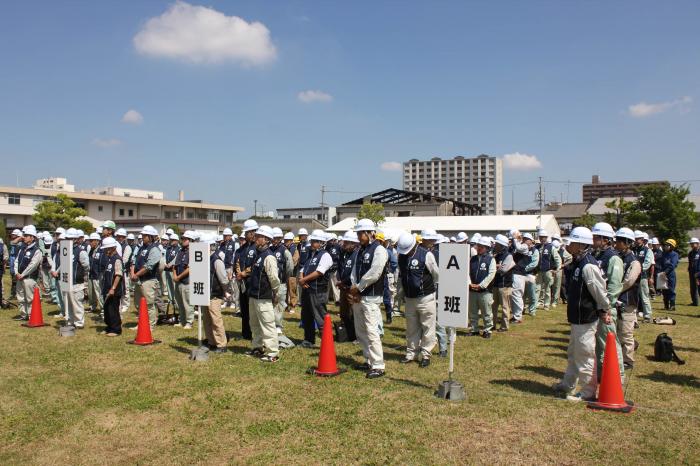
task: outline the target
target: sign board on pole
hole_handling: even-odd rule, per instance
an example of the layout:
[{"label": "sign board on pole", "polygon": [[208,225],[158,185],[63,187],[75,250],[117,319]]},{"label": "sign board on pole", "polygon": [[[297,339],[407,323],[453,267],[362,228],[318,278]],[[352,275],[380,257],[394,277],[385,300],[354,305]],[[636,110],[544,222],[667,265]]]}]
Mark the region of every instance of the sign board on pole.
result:
[{"label": "sign board on pole", "polygon": [[209,244],[205,243],[190,243],[189,248],[189,281],[190,305],[209,306],[210,302],[210,259]]},{"label": "sign board on pole", "polygon": [[59,258],[60,262],[58,273],[59,272],[60,289],[62,293],[67,293],[72,292],[73,284],[73,240],[60,240]]},{"label": "sign board on pole", "polygon": [[439,246],[439,280],[437,304],[437,319],[439,324],[445,327],[468,328],[469,286],[469,274],[470,246],[463,244],[452,244],[444,243]]}]

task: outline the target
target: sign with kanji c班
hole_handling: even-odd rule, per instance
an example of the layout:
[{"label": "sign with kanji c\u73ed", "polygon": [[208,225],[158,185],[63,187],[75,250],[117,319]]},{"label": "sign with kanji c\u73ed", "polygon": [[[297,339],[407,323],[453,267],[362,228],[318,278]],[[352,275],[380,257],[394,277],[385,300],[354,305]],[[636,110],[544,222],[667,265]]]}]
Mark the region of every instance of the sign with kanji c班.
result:
[{"label": "sign with kanji c\u73ed", "polygon": [[68,293],[72,292],[73,284],[73,240],[60,240],[58,256],[59,265],[58,270],[59,275],[60,291],[63,293]]},{"label": "sign with kanji c\u73ed", "polygon": [[439,280],[437,302],[437,319],[439,324],[445,327],[468,328],[469,288],[469,274],[470,246],[466,244],[451,244],[445,243],[439,245]]},{"label": "sign with kanji c\u73ed", "polygon": [[189,248],[189,281],[190,305],[209,306],[210,302],[210,259],[209,244],[205,243],[190,243]]}]

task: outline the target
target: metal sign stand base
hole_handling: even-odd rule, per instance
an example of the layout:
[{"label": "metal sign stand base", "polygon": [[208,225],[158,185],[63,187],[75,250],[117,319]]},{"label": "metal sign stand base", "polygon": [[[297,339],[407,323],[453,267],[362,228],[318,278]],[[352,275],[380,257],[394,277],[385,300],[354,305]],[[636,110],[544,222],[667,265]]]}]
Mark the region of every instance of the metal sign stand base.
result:
[{"label": "metal sign stand base", "polygon": [[449,352],[449,371],[448,380],[440,382],[437,391],[433,394],[439,398],[452,401],[459,401],[466,400],[467,396],[463,386],[460,382],[453,380],[454,345],[456,337],[456,332],[453,327],[448,328],[450,345]]},{"label": "metal sign stand base", "polygon": [[202,344],[202,311],[203,313],[201,306],[197,306],[198,322],[198,341],[199,347],[192,350],[190,356],[190,360],[202,362],[205,362],[209,360],[209,353],[210,351],[208,347]]}]

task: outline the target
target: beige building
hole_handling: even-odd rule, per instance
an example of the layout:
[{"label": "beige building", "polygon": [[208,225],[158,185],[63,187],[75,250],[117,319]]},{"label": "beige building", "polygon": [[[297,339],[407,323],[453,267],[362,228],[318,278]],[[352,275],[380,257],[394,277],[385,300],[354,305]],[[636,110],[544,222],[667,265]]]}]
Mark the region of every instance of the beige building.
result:
[{"label": "beige building", "polygon": [[[87,192],[76,192],[73,186],[67,184],[65,179],[58,178],[57,181],[37,180],[37,184],[32,188],[24,188],[0,186],[0,221],[4,222],[8,229],[17,228],[30,224],[37,204],[53,198],[58,194],[64,194],[74,200],[78,206],[86,210],[86,218],[96,226],[107,220],[114,220],[117,225],[133,232],[138,230],[145,224],[150,224],[160,231],[164,231],[170,225],[177,225],[181,230],[194,229],[201,231],[219,232],[236,221],[236,215],[245,209],[236,206],[206,203],[202,201],[185,201],[181,193],[181,200],[165,200],[162,192],[135,190],[120,188],[109,188],[108,192],[121,194],[103,194],[107,188],[95,190],[99,193]],[[136,197],[142,193],[146,193],[147,197]],[[50,189],[36,186],[51,186]]]}]

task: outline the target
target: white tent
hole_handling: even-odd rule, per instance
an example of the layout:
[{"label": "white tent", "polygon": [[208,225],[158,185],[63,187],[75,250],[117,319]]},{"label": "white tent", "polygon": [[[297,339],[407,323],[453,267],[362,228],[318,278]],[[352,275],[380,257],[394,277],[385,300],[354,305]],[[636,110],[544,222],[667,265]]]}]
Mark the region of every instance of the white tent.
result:
[{"label": "white tent", "polygon": [[[561,234],[560,229],[554,215],[501,215],[499,216],[441,216],[419,217],[388,217],[379,225],[379,229],[392,231],[399,230],[413,232],[419,232],[424,229],[433,229],[448,237],[453,236],[462,231],[470,236],[474,233],[478,232],[484,235],[494,236],[499,233],[505,234],[512,229],[534,233],[540,227],[545,229],[551,234]],[[353,228],[356,222],[357,218],[347,218],[331,226],[327,231],[341,233]]]}]

